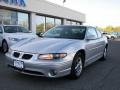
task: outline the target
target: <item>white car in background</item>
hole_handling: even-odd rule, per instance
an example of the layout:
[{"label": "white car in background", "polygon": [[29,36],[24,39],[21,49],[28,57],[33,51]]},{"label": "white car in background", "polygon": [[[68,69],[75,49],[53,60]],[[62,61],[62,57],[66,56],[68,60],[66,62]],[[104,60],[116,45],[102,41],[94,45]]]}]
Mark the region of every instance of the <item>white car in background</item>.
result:
[{"label": "white car in background", "polygon": [[20,41],[22,40],[29,39],[37,38],[38,36],[37,35],[30,32],[26,29],[23,27],[16,25],[0,25],[0,47],[2,47],[2,51],[5,53],[8,52],[9,47],[14,44],[15,44]]},{"label": "white car in background", "polygon": [[104,34],[107,38],[108,39],[112,39],[113,40],[117,38],[118,37],[114,34],[108,33],[103,33],[103,36]]}]

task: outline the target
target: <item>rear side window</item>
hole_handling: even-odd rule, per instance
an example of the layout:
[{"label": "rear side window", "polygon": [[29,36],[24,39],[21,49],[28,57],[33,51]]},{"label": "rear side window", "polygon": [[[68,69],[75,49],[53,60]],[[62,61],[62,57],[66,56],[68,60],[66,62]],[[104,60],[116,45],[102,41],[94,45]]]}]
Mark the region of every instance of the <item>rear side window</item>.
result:
[{"label": "rear side window", "polygon": [[98,30],[96,30],[98,35],[98,38],[101,38],[102,36],[101,32]]}]

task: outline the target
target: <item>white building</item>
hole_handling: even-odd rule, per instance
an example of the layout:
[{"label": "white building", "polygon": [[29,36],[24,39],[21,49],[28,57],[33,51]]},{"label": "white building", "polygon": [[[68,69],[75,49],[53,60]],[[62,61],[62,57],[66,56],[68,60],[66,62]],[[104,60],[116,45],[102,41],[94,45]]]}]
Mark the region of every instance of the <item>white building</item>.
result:
[{"label": "white building", "polygon": [[65,7],[60,6],[44,0],[0,0],[0,24],[18,24],[30,29],[31,30],[36,33],[37,32],[42,32],[49,29],[50,28],[56,25],[67,24],[81,24],[85,22],[85,14],[69,9]]}]

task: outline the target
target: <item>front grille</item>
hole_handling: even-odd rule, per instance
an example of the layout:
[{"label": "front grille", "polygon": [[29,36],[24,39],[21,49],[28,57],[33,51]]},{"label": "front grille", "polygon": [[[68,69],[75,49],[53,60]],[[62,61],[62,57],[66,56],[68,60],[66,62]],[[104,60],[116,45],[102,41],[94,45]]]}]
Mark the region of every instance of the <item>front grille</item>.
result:
[{"label": "front grille", "polygon": [[13,56],[17,58],[20,56],[20,53],[16,52],[15,53],[14,51]]},{"label": "front grille", "polygon": [[31,59],[33,55],[20,52],[14,52],[13,55],[15,58],[19,58],[27,60]]},{"label": "front grille", "polygon": [[27,60],[32,58],[33,55],[27,54],[23,54],[22,59],[27,59]]}]

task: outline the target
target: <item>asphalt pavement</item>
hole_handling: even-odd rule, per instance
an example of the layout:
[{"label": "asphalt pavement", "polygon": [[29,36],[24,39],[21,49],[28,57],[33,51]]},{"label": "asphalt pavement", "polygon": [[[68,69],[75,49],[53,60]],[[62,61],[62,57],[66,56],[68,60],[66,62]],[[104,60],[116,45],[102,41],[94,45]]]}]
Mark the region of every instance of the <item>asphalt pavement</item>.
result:
[{"label": "asphalt pavement", "polygon": [[43,77],[38,77],[26,75],[21,74],[14,71],[8,68],[5,63],[6,61],[5,55],[0,52],[0,90],[120,90],[120,40],[116,40],[114,41],[110,41],[109,44],[107,60],[105,61],[97,61],[94,63],[86,67],[80,79],[76,80],[70,80],[69,78],[65,77],[60,78],[56,79],[45,78]]}]

